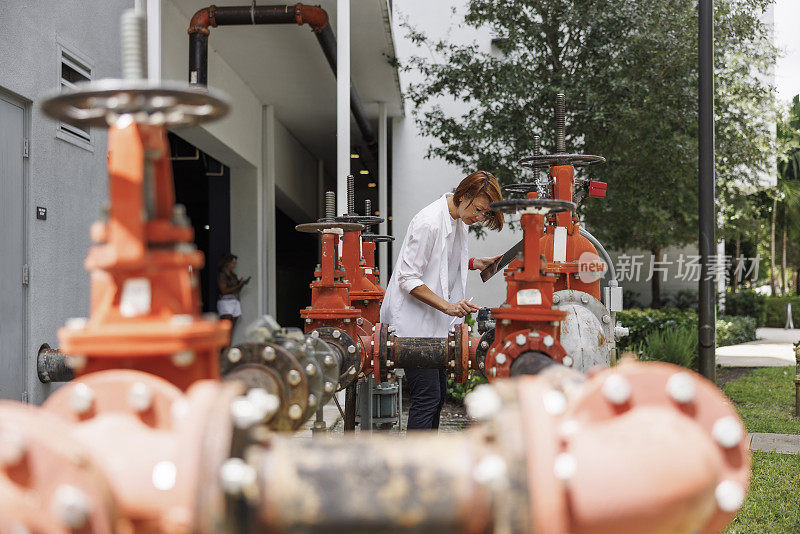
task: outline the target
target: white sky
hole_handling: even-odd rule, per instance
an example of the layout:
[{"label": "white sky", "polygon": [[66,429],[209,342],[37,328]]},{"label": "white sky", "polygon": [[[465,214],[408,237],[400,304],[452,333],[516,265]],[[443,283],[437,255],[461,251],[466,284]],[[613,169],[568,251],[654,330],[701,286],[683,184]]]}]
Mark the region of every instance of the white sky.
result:
[{"label": "white sky", "polygon": [[776,82],[779,98],[787,102],[795,95],[800,93],[800,31],[798,31],[798,21],[800,21],[800,0],[776,0],[775,7],[775,44],[783,51],[783,56],[778,59],[776,67]]}]

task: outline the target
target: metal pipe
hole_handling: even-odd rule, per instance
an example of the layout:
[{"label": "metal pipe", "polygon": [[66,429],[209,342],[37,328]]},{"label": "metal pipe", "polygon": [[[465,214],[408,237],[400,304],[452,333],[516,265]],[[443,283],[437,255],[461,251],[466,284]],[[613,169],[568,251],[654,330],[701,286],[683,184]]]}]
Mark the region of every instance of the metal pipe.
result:
[{"label": "metal pipe", "polygon": [[601,243],[587,230],[583,226],[579,227],[580,233],[592,243],[603,258],[608,266],[611,280],[617,281],[614,265],[608,253]]},{"label": "metal pipe", "polygon": [[510,376],[529,375],[536,375],[548,367],[557,363],[554,360],[545,354],[538,352],[526,352],[519,355],[511,364],[510,371]]},{"label": "metal pipe", "polygon": [[343,424],[344,431],[354,431],[355,427],[355,422],[357,403],[357,382],[353,381],[345,390],[345,406]]},{"label": "metal pipe", "polygon": [[393,342],[394,353],[392,357],[396,368],[422,369],[446,369],[448,359],[447,338],[400,337],[394,337]]},{"label": "metal pipe", "polygon": [[208,47],[208,33],[189,33],[190,46],[189,61],[189,83],[193,85],[198,85],[207,86],[207,69]]},{"label": "metal pipe", "polygon": [[[369,440],[344,437],[336,440],[274,440],[274,446],[260,449],[259,479],[262,483],[259,502],[253,504],[252,514],[259,522],[251,531],[322,533],[391,533],[406,532],[427,533],[490,532],[492,524],[492,496],[486,485],[479,483],[473,471],[481,455],[481,446],[477,436],[462,433],[454,435],[441,435],[435,439],[420,435],[404,439],[375,437]],[[524,501],[527,496],[526,488],[521,488],[519,505],[511,512],[524,524],[528,514]]]},{"label": "metal pipe", "polygon": [[[192,17],[188,31],[190,36],[189,83],[196,85],[207,85],[207,52],[209,28],[213,27],[234,25],[299,24],[308,24],[312,29],[335,76],[337,69],[336,38],[329,24],[327,12],[317,6],[308,6],[301,4],[292,5],[207,7],[197,11]],[[362,102],[351,80],[350,85],[350,109],[365,142],[373,154],[377,155],[377,138],[364,109]]]},{"label": "metal pipe", "polygon": [[37,357],[37,375],[41,383],[66,382],[74,379],[74,374],[68,363],[68,356],[60,352],[59,349],[53,349],[46,343],[41,345]]},{"label": "metal pipe", "polygon": [[699,167],[698,184],[699,236],[699,250],[701,257],[702,273],[699,282],[698,329],[698,352],[699,372],[714,383],[715,379],[715,280],[707,274],[713,273],[711,261],[716,248],[715,239],[715,204],[714,135],[714,81],[713,5],[712,0],[698,0],[699,28],[699,67],[698,163]]}]

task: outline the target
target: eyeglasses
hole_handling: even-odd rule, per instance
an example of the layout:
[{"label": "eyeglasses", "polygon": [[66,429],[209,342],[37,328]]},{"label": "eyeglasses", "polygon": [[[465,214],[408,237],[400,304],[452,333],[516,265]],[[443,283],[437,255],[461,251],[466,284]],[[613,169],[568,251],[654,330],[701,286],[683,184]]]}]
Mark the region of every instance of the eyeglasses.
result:
[{"label": "eyeglasses", "polygon": [[474,207],[473,208],[473,214],[481,217],[481,220],[484,220],[489,217],[493,213],[492,210],[488,209],[484,210],[478,210],[476,206]]}]

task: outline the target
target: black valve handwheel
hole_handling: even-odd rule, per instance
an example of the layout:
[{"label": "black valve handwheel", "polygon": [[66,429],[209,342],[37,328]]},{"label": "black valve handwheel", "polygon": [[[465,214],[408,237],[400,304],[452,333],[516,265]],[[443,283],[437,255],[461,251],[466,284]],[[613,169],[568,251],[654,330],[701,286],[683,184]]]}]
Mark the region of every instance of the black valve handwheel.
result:
[{"label": "black valve handwheel", "polygon": [[547,154],[543,155],[531,156],[520,159],[517,163],[524,167],[533,168],[540,168],[544,166],[548,167],[564,165],[571,165],[575,167],[579,167],[605,163],[606,159],[604,157],[595,155],[569,154]]},{"label": "black valve handwheel", "polygon": [[574,211],[577,206],[572,202],[563,200],[549,199],[508,199],[494,202],[489,205],[489,210],[506,213],[514,213],[519,211],[534,212],[544,215],[563,212]]},{"label": "black valve handwheel", "polygon": [[339,229],[345,232],[363,231],[365,227],[363,224],[332,221],[334,222],[322,222],[304,223],[296,226],[295,229],[300,232],[307,233],[322,233],[327,230]]},{"label": "black valve handwheel", "polygon": [[108,79],[76,84],[75,89],[49,97],[42,102],[41,109],[49,117],[81,127],[93,126],[106,127],[114,125],[123,117],[130,117],[134,122],[163,126],[189,126],[217,119],[227,114],[229,107],[226,96],[212,89],[173,82],[159,82],[144,80],[124,80]]},{"label": "black valve handwheel", "polygon": [[395,240],[394,236],[387,235],[371,234],[362,234],[362,240],[369,242],[391,242]]},{"label": "black valve handwheel", "polygon": [[338,222],[351,223],[356,223],[365,225],[369,226],[382,223],[384,220],[383,218],[375,216],[368,216],[355,214],[351,215],[350,214],[346,214],[335,218],[334,220]]},{"label": "black valve handwheel", "polygon": [[530,192],[537,192],[540,186],[535,182],[529,182],[527,183],[519,183],[507,185],[503,187],[504,191],[509,193],[526,194]]}]

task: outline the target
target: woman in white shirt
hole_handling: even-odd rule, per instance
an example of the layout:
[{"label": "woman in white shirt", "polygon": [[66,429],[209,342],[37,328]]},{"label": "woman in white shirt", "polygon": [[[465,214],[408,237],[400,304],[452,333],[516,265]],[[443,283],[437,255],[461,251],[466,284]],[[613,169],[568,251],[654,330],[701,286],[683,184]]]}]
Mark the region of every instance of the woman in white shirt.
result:
[{"label": "woman in white shirt", "polygon": [[[396,335],[404,337],[446,337],[453,317],[462,317],[480,308],[465,298],[467,269],[482,270],[498,257],[468,259],[467,236],[469,224],[483,223],[490,229],[499,231],[503,225],[502,213],[488,210],[489,203],[503,199],[496,177],[487,172],[477,171],[463,179],[453,193],[447,193],[423,209],[412,219],[402,245],[385,295],[380,314],[381,322],[396,327]],[[438,429],[440,411],[446,395],[446,370],[405,369],[411,396],[408,429]]]}]

